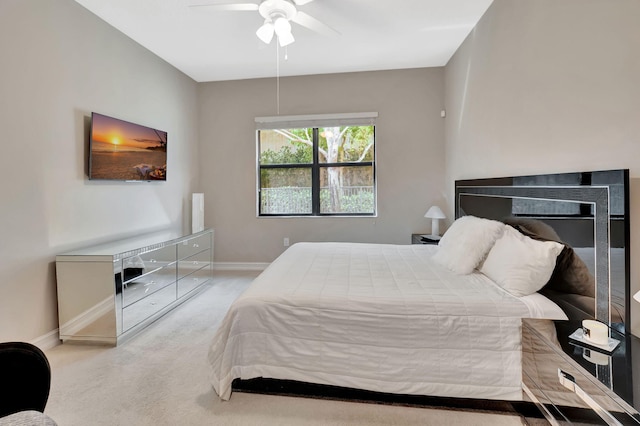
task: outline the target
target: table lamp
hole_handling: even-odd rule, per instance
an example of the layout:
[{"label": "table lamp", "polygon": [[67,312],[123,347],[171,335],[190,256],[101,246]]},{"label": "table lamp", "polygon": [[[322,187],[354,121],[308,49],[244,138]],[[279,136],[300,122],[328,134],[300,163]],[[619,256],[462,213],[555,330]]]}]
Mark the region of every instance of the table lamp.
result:
[{"label": "table lamp", "polygon": [[439,219],[445,219],[446,217],[442,211],[438,206],[432,206],[426,213],[424,217],[432,219],[431,234],[426,236],[428,238],[434,240],[440,240],[439,229]]}]

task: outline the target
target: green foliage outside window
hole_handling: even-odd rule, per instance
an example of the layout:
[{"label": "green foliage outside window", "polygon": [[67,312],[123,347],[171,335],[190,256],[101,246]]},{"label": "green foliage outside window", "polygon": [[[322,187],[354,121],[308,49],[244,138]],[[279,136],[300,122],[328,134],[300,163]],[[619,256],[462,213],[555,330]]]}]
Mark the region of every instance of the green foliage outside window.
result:
[{"label": "green foliage outside window", "polygon": [[262,152],[260,160],[261,164],[308,164],[313,162],[313,154],[312,147],[299,142],[291,141],[291,145],[281,147],[280,150],[276,151],[272,149],[268,149]]}]

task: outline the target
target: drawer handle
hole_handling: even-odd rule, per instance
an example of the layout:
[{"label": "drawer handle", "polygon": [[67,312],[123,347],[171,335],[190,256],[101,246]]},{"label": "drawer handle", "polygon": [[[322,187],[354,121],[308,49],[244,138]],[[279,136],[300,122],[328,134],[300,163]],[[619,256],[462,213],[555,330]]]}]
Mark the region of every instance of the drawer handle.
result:
[{"label": "drawer handle", "polygon": [[149,262],[154,263],[156,263],[156,259],[150,259]]},{"label": "drawer handle", "polygon": [[150,281],[149,283],[145,283],[144,286],[146,287],[151,285],[155,285],[157,283],[154,281]]},{"label": "drawer handle", "polygon": [[579,397],[599,416],[610,426],[622,426],[622,424],[605,409],[581,388],[577,384],[574,377],[566,372],[559,368],[558,373],[559,383],[569,390],[573,392]]},{"label": "drawer handle", "polygon": [[198,248],[199,246],[199,244],[195,243],[193,245],[194,248]]},{"label": "drawer handle", "polygon": [[195,265],[198,265],[200,263],[197,261],[193,261],[194,266]]}]

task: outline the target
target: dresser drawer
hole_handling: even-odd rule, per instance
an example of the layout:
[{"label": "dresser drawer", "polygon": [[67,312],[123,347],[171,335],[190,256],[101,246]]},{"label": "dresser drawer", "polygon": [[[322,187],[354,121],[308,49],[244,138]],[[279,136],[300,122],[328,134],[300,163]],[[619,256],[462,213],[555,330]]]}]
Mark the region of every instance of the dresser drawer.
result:
[{"label": "dresser drawer", "polygon": [[176,284],[175,282],[148,296],[143,298],[128,306],[122,310],[123,314],[122,318],[123,332],[128,330],[140,323],[161,310],[176,300]]},{"label": "dresser drawer", "polygon": [[184,259],[202,251],[206,250],[211,248],[211,234],[207,233],[181,242],[177,244],[178,255],[178,259]]},{"label": "dresser drawer", "polygon": [[207,250],[191,256],[178,262],[178,279],[186,276],[205,267],[210,269],[211,263],[211,250]]},{"label": "dresser drawer", "polygon": [[182,297],[193,290],[204,284],[211,279],[211,270],[208,266],[198,270],[189,275],[184,277],[178,281],[178,298]]},{"label": "dresser drawer", "polygon": [[139,276],[132,280],[125,283],[123,290],[123,308],[175,282],[176,278],[176,264],[174,264],[160,269],[154,272]]},{"label": "dresser drawer", "polygon": [[[144,265],[144,272],[148,272],[170,264],[176,261],[176,248],[173,244],[168,246],[162,247],[154,250],[142,253],[135,257],[139,258]],[[124,264],[127,259],[122,261]]]}]

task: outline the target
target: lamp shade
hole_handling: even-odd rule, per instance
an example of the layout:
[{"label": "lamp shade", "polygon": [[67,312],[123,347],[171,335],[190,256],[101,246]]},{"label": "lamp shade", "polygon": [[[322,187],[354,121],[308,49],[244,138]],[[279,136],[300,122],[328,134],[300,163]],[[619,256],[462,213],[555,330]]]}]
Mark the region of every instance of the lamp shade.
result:
[{"label": "lamp shade", "polygon": [[287,33],[291,33],[291,25],[287,19],[283,17],[279,17],[275,19],[274,26],[275,31],[278,36],[282,36],[286,34]]},{"label": "lamp shade", "polygon": [[269,20],[265,20],[265,23],[257,30],[256,34],[260,40],[269,45],[273,37],[275,29],[273,24]]},{"label": "lamp shade", "polygon": [[278,40],[281,47],[284,47],[288,45],[293,43],[295,41],[294,37],[291,32],[287,32],[289,33],[283,33],[282,35],[278,35]]},{"label": "lamp shade", "polygon": [[427,212],[426,213],[424,217],[434,219],[446,219],[446,217],[442,211],[438,206],[431,206]]},{"label": "lamp shade", "polygon": [[638,292],[634,294],[633,298],[638,302],[640,303],[640,291],[638,291]]}]

